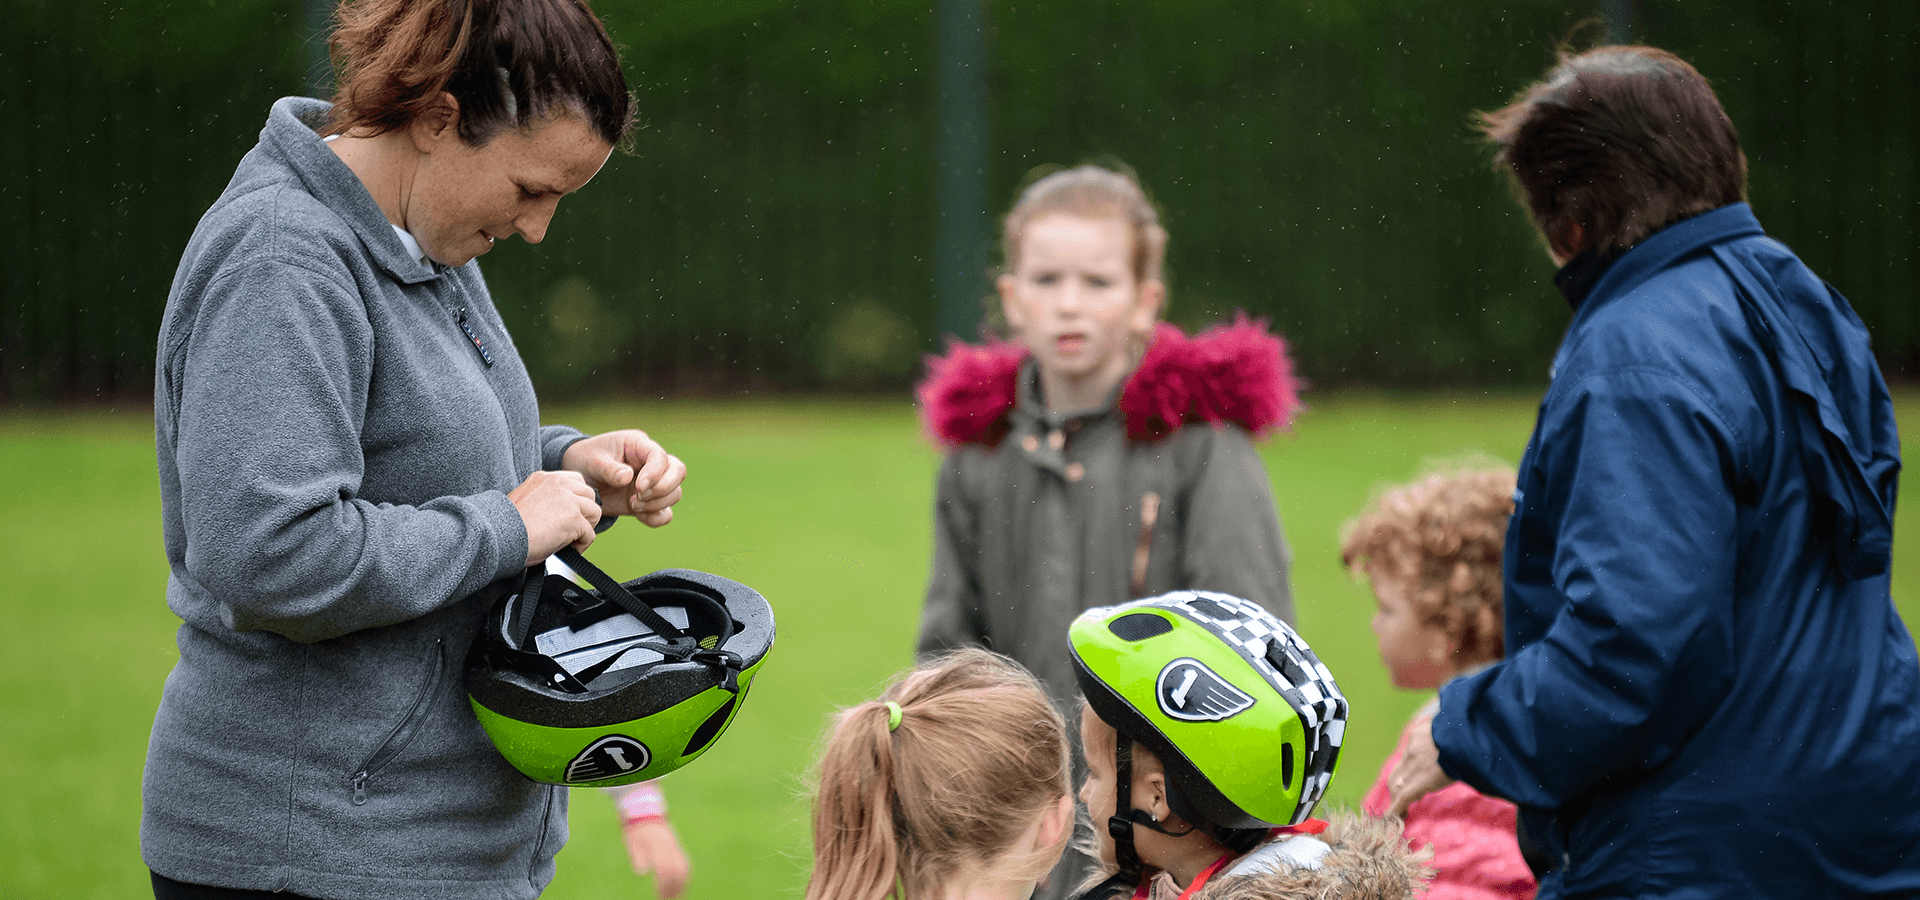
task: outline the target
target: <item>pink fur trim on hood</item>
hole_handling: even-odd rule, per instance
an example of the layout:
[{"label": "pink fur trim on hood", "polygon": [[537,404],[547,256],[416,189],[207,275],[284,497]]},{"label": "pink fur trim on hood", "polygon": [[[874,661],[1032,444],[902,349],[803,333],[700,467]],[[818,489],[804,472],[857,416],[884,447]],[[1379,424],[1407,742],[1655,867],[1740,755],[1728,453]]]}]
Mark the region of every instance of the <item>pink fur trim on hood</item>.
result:
[{"label": "pink fur trim on hood", "polygon": [[[1173,325],[1161,323],[1135,371],[1128,378],[1118,400],[1130,441],[1154,442],[1191,423],[1235,423],[1259,438],[1289,425],[1302,406],[1297,395],[1300,384],[1291,368],[1282,338],[1240,313],[1231,324],[1218,325],[1190,338]],[[946,355],[928,357],[928,375],[916,389],[924,428],[933,440],[949,448],[971,443],[995,447],[1011,429],[1009,415],[1016,401],[1018,372],[1027,355],[1023,346],[991,339],[981,346],[954,342]]]}]

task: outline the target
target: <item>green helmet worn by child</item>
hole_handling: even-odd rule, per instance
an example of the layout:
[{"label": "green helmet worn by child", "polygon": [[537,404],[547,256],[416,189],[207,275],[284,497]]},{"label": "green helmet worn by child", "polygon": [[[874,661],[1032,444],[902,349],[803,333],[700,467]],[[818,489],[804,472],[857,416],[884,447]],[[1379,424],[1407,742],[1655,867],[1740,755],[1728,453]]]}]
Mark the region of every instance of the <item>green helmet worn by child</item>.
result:
[{"label": "green helmet worn by child", "polygon": [[483,728],[507,761],[533,781],[567,785],[617,786],[660,777],[691,762],[712,746],[735,716],[774,640],[772,609],[761,595],[742,584],[702,572],[680,569],[664,570],[621,584],[568,548],[557,554],[563,563],[593,585],[589,591],[539,565],[499,593],[467,658],[465,681],[471,704]]},{"label": "green helmet worn by child", "polygon": [[1116,741],[1117,806],[1107,826],[1114,837],[1124,880],[1130,873],[1137,881],[1139,862],[1132,843],[1132,825],[1160,826],[1130,804],[1130,739],[1152,752],[1166,769],[1168,806],[1184,820],[1215,835],[1225,845],[1243,852],[1273,829],[1305,822],[1321,799],[1334,772],[1349,707],[1328,669],[1292,628],[1255,603],[1216,592],[1182,591],[1084,612],[1070,627],[1072,658],[1082,693],[1096,714],[1124,739]]}]

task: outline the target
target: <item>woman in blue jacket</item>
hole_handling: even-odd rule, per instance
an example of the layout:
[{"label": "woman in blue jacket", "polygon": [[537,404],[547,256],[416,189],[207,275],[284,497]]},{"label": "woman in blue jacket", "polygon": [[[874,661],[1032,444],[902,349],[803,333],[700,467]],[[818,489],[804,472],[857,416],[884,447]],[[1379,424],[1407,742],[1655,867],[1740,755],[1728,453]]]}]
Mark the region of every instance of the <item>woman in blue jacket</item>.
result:
[{"label": "woman in blue jacket", "polygon": [[1561,270],[1555,280],[1575,308],[1522,465],[1506,552],[1508,660],[1442,690],[1439,711],[1392,778],[1397,810],[1452,778],[1520,804],[1522,840],[1541,879],[1540,897],[1909,897],[1920,895],[1920,660],[1890,597],[1888,572],[1899,459],[1893,409],[1861,323],[1845,300],[1764,231],[1743,199],[1746,167],[1734,129],[1705,80],[1683,60],[1650,47],[1604,47],[1568,58],[1512,105],[1482,119]]}]

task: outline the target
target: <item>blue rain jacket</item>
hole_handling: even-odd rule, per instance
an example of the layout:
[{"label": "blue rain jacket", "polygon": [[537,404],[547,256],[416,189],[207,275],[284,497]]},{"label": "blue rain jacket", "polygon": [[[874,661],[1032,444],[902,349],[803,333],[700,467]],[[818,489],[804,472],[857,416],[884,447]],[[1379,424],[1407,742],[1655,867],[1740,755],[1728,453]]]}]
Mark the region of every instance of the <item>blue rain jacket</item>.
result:
[{"label": "blue rain jacket", "polygon": [[1555,868],[1541,882],[1540,897],[1920,897],[1920,667],[1913,640],[1892,604],[1887,575],[1899,457],[1892,405],[1860,321],[1843,298],[1764,232],[1746,204],[1735,204],[1672,225],[1618,258],[1577,305],[1524,458],[1506,548],[1507,661],[1444,687],[1433,731],[1443,770],[1478,789],[1522,805],[1522,839]]}]

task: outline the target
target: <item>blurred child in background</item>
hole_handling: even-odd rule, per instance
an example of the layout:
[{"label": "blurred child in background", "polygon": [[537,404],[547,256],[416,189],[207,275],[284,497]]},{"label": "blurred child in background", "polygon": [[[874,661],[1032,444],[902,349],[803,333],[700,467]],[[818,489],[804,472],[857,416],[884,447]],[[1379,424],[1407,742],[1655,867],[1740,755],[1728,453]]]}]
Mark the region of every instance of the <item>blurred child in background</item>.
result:
[{"label": "blurred child in background", "polygon": [[[1068,624],[1084,609],[1181,588],[1212,588],[1252,599],[1284,619],[1292,618],[1288,553],[1267,477],[1251,438],[1288,425],[1299,404],[1281,340],[1244,319],[1191,338],[1158,320],[1165,292],[1161,271],[1167,236],[1142,188],[1127,174],[1086,165],[1049,174],[1025,190],[1003,224],[1005,270],[997,282],[1001,310],[1014,340],[955,346],[935,360],[918,392],[925,429],[949,450],[937,483],[933,563],[917,647],[923,655],[970,644],[984,646],[1022,662],[1045,684],[1063,715],[1074,709],[1075,684],[1060,643]],[[1071,853],[1046,897],[1055,898],[1088,868],[1085,859]]]},{"label": "blurred child in background", "polygon": [[1174,898],[1181,900],[1410,900],[1426,873],[1392,821],[1348,814],[1323,821],[1311,818],[1333,775],[1347,717],[1347,704],[1331,674],[1297,633],[1259,606],[1224,594],[1185,591],[1086,612],[1071,627],[1072,659],[1086,698],[1079,727],[1089,775],[1079,794],[1091,815],[1098,856],[1109,877],[1084,892],[1082,900]]},{"label": "blurred child in background", "polygon": [[1074,819],[1065,724],[1038,683],[1014,662],[985,650],[961,650],[923,664],[883,692],[880,699],[842,710],[830,729],[820,765],[813,815],[814,864],[805,900],[940,900],[965,896],[977,900],[1025,900],[1059,858],[1073,832]]},{"label": "blurred child in background", "polygon": [[[1454,678],[1483,668],[1503,658],[1502,556],[1508,522],[1514,507],[1515,473],[1503,468],[1436,475],[1388,491],[1350,526],[1342,548],[1342,560],[1352,572],[1366,574],[1378,603],[1372,626],[1378,637],[1380,654],[1396,688],[1431,691]],[[1432,847],[1437,874],[1427,900],[1468,900],[1534,897],[1536,884],[1515,843],[1515,805],[1479,793],[1464,783],[1455,783],[1414,803],[1406,814],[1405,835],[1413,847]],[[1408,735],[1405,731],[1363,802],[1367,813],[1381,816],[1389,806],[1389,776],[1404,750]],[[1433,716],[1438,701],[1429,701],[1414,717],[1408,728]]]}]

